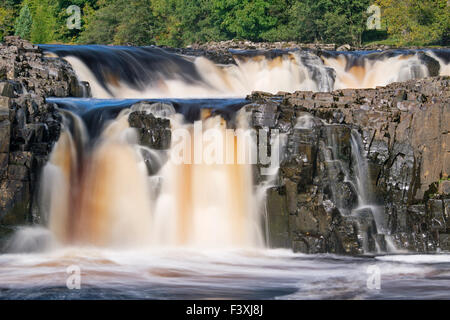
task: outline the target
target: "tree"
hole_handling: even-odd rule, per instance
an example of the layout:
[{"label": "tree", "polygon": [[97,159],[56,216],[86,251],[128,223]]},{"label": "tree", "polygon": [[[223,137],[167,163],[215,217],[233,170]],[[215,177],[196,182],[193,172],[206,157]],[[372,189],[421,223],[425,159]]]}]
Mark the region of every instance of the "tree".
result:
[{"label": "tree", "polygon": [[151,44],[155,43],[155,35],[156,28],[155,17],[153,13],[150,0],[134,0],[128,2],[128,5],[124,6],[122,10],[120,22],[117,27],[113,40],[114,44],[129,44],[139,46]]},{"label": "tree", "polygon": [[370,0],[338,0],[334,1],[328,0],[306,0],[304,1],[295,3],[292,7],[291,12],[290,29],[292,33],[297,34],[296,40],[304,42],[333,42],[339,44],[347,43],[360,44],[362,35],[365,29],[366,21],[367,17],[365,13],[370,4]]},{"label": "tree", "polygon": [[17,35],[24,39],[30,40],[31,38],[31,30],[33,23],[33,21],[30,9],[26,3],[22,6],[19,16],[17,19],[15,23],[15,35]]},{"label": "tree", "polygon": [[11,34],[14,28],[14,10],[10,8],[6,8],[0,7],[0,42],[3,38],[3,37]]},{"label": "tree", "polygon": [[221,23],[221,26],[228,36],[257,41],[262,40],[262,34],[269,31],[277,26],[278,22],[277,16],[273,14],[277,5],[281,2],[278,0],[214,0],[214,9],[216,16],[224,17]]},{"label": "tree", "polygon": [[[57,29],[55,33],[55,39],[62,42],[67,42],[72,43],[76,42],[80,35],[84,27],[87,16],[92,14],[95,9],[98,9],[97,0],[58,0],[55,5],[56,19]],[[77,6],[80,8],[81,20],[81,29],[67,27],[67,22],[73,12],[69,13],[68,14],[67,9],[72,6]]]},{"label": "tree", "polygon": [[446,36],[449,32],[450,28],[450,11],[448,7],[447,0],[376,0],[376,4],[382,8],[383,12],[382,16],[387,26],[388,33],[399,41],[399,44],[427,44],[440,43],[444,44]]},{"label": "tree", "polygon": [[113,0],[98,2],[99,10],[90,13],[84,18],[85,26],[80,38],[81,43],[105,43],[142,45],[153,44],[173,46],[184,46],[189,44],[238,38],[259,41],[295,40],[305,42],[327,42],[359,44],[366,24],[366,13],[370,0],[204,0]]},{"label": "tree", "polygon": [[109,2],[99,2],[99,9],[95,11],[90,11],[88,17],[84,20],[86,24],[78,42],[89,44],[112,44],[114,41],[114,36],[120,23],[123,18],[121,14],[124,5],[128,2],[124,0],[114,0]]},{"label": "tree", "polygon": [[220,15],[214,10],[216,0],[193,0],[189,1],[179,0],[152,0],[152,8],[157,22],[155,26],[156,30],[156,43],[160,45],[179,46],[216,40],[224,40],[226,37],[220,26],[222,19]]},{"label": "tree", "polygon": [[33,3],[33,22],[31,30],[31,41],[34,43],[48,43],[54,41],[56,38],[55,30],[57,29],[56,10],[56,5],[55,1],[51,0],[31,0]]}]

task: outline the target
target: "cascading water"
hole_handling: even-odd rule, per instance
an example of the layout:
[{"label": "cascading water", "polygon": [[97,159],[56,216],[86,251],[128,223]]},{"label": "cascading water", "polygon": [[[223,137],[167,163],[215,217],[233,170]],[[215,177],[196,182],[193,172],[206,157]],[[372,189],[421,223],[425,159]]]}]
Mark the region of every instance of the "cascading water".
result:
[{"label": "cascading water", "polygon": [[[369,168],[360,134],[355,130],[342,125],[331,125],[325,124],[324,127],[326,139],[322,144],[321,148],[323,156],[327,164],[327,173],[331,195],[333,201],[341,213],[349,217],[353,217],[359,226],[359,236],[365,252],[371,252],[376,250],[378,252],[395,252],[395,247],[390,240],[386,232],[385,222],[383,218],[383,213],[384,207],[376,203],[371,185]],[[311,125],[313,120],[305,116],[297,120],[303,127]],[[346,150],[348,145],[351,151]]]},{"label": "cascading water", "polygon": [[[347,55],[342,54],[334,55],[326,55],[324,58],[325,65],[334,69],[337,75],[335,89],[358,88],[374,88],[378,86],[385,86],[391,83],[423,78],[433,75],[439,75],[432,66],[439,69],[439,64],[436,60],[430,59],[425,59],[430,57],[420,52],[389,52],[387,53],[380,53],[362,54],[354,53]],[[441,75],[445,75],[445,70],[442,70]]]},{"label": "cascading water", "polygon": [[[348,164],[350,159],[346,159],[347,155],[345,149],[344,151],[345,146],[342,142],[342,135],[345,135],[347,130],[338,125],[325,125],[324,129],[326,138],[322,148],[322,152],[327,163],[328,178],[330,179],[331,194],[333,201],[341,212],[346,215],[349,215],[354,206],[352,198],[347,196],[353,193],[352,191],[356,189]],[[348,193],[346,198],[343,193]],[[343,179],[339,176],[343,174]]]},{"label": "cascading water", "polygon": [[[372,215],[375,222],[378,234],[383,235],[382,239],[378,238],[374,240],[377,247],[378,252],[384,251],[380,247],[386,247],[387,252],[396,252],[397,250],[390,237],[386,232],[386,222],[383,214],[384,208],[382,205],[378,205],[374,199],[373,192],[370,181],[370,173],[367,158],[364,152],[364,147],[360,135],[356,130],[352,130],[351,135],[351,145],[353,162],[353,169],[357,187],[356,189],[358,196],[358,207],[352,211],[356,214],[365,212]],[[385,244],[380,245],[379,241],[387,243]]]},{"label": "cascading water", "polygon": [[[240,164],[238,160],[238,138],[231,132],[226,132],[226,122],[219,116],[215,116],[189,124],[180,124],[173,118],[172,130],[182,133],[173,138],[173,148],[179,143],[178,139],[186,138],[182,146],[188,145],[181,156],[183,163],[175,163],[178,161],[170,161],[161,169],[162,184],[161,193],[157,199],[155,219],[158,226],[155,229],[155,241],[160,245],[190,245],[196,247],[260,247],[263,243],[258,213],[256,209],[257,202],[252,180],[252,169],[250,164]],[[172,154],[172,156],[180,156],[180,154]],[[170,150],[175,153],[179,150]]]},{"label": "cascading water", "polygon": [[369,178],[369,170],[367,160],[363,152],[363,147],[361,139],[359,133],[352,129],[351,136],[351,142],[352,154],[354,161],[354,167],[356,183],[358,194],[358,206],[363,207],[371,203],[370,198],[371,193],[370,189]]},{"label": "cascading water", "polygon": [[[238,163],[238,137],[226,130],[226,122],[219,116],[209,117],[188,125],[174,113],[170,116],[173,131],[185,133],[188,154],[183,155],[184,163],[167,162],[158,172],[159,180],[148,178],[146,165],[134,131],[128,124],[129,109],[124,109],[115,120],[109,122],[95,141],[77,143],[73,136],[86,137],[86,129],[78,116],[67,111],[73,120],[73,135],[68,129],[64,130],[52,153],[51,158],[44,170],[42,191],[43,208],[49,215],[49,228],[61,244],[90,245],[105,247],[129,246],[134,247],[144,246],[233,247],[259,247],[263,245],[263,238],[252,179],[252,168],[250,164]],[[208,136],[212,131],[223,139],[216,148]],[[224,157],[215,163],[208,163],[208,151],[214,158],[219,154]],[[245,116],[238,116],[239,127],[245,127]],[[152,184],[161,182],[159,194],[150,194],[157,188]],[[175,135],[171,152],[176,153],[177,140]],[[196,132],[198,126],[204,127]]]},{"label": "cascading water", "polygon": [[289,51],[261,52],[232,51],[235,64],[224,65],[216,64],[203,57],[192,57],[173,54],[154,47],[133,48],[126,47],[84,46],[60,46],[46,45],[44,49],[68,60],[73,66],[80,79],[89,82],[94,98],[207,98],[242,97],[254,91],[263,91],[275,94],[280,91],[291,92],[300,90],[305,91],[332,91],[336,89],[355,88],[373,88],[394,82],[421,78],[438,75],[449,75],[448,50],[410,51],[394,51],[363,53],[359,52],[353,53],[322,52],[316,54],[310,51]]},{"label": "cascading water", "polygon": [[[72,101],[68,99],[61,104],[69,124],[63,132],[44,171],[42,198],[45,211],[49,213],[48,223],[56,238],[63,243],[84,243],[96,245],[139,244],[238,246],[258,246],[263,242],[259,224],[250,165],[226,165],[184,164],[176,166],[160,158],[158,152],[138,146],[135,132],[128,127],[128,111],[124,111],[117,116],[118,110],[131,105],[143,98],[241,97],[255,90],[272,92],[301,90],[330,91],[337,88],[372,87],[400,80],[415,79],[435,73],[446,74],[449,54],[439,51],[394,51],[385,53],[349,54],[325,52],[317,54],[310,51],[232,52],[236,64],[218,65],[203,57],[191,57],[173,54],[156,47],[50,46],[42,48],[70,61],[81,81],[89,81],[93,98],[133,98],[133,101],[117,101],[119,107],[99,109],[94,100]],[[363,179],[363,160],[356,156],[358,178],[355,186],[350,176],[350,169],[338,162],[336,137],[328,131],[331,154],[329,162],[337,161],[345,175],[345,183],[358,190],[358,208],[369,206],[367,183]],[[201,121],[204,127],[224,132],[224,119],[211,117]],[[183,123],[171,114],[172,127],[192,132],[195,126]],[[95,123],[105,115],[118,117],[102,130]],[[148,178],[145,172],[151,166],[159,178]],[[231,138],[223,138],[227,142],[223,148],[234,148]],[[192,137],[191,148],[202,143]],[[232,112],[236,112],[244,103],[238,101]],[[391,78],[385,75],[386,67],[393,71]],[[352,148],[357,151],[358,145],[352,136]],[[190,112],[178,107],[171,112]],[[161,183],[159,189],[148,181]],[[75,114],[87,108],[80,118]],[[151,160],[142,158],[145,153],[150,156]]]},{"label": "cascading water", "polygon": [[[48,215],[49,227],[58,241],[64,244],[84,244],[104,246],[113,245],[136,245],[149,243],[150,239],[151,215],[151,207],[145,167],[140,166],[141,159],[133,146],[136,142],[136,137],[128,127],[128,114],[124,112],[118,116],[117,120],[107,126],[91,150],[86,150],[86,143],[77,145],[70,131],[64,130],[51,155],[50,161],[44,169],[42,188],[44,192],[42,197],[44,209]],[[74,132],[83,132],[86,128],[74,125]],[[83,123],[78,117],[72,114],[72,118],[78,119],[77,124]]]}]

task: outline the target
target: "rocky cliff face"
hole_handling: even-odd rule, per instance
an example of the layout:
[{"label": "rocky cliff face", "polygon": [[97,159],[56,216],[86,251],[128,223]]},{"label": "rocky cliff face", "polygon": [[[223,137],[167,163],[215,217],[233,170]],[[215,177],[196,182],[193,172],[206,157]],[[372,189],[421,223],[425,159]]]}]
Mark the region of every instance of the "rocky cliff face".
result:
[{"label": "rocky cliff face", "polygon": [[84,88],[79,85],[76,77],[70,66],[60,59],[46,59],[39,48],[16,37],[6,37],[4,45],[0,45],[0,238],[11,231],[16,225],[36,222],[39,216],[32,214],[37,212],[37,191],[40,170],[47,160],[53,144],[58,139],[62,119],[56,110],[54,106],[45,102],[45,97],[52,96],[59,97],[82,96]]},{"label": "rocky cliff face", "polygon": [[[450,78],[435,78],[393,84],[383,88],[363,90],[342,90],[329,93],[298,92],[273,95],[257,92],[248,97],[250,103],[244,107],[251,115],[251,127],[278,130],[284,138],[281,163],[276,181],[267,191],[267,213],[270,244],[274,247],[288,247],[300,252],[313,253],[328,252],[342,254],[358,254],[397,247],[420,252],[432,252],[439,249],[450,250],[450,159],[449,122],[450,112]],[[59,136],[62,119],[54,105],[46,103],[45,97],[52,96],[57,97],[82,96],[88,87],[79,84],[70,66],[61,59],[45,58],[37,46],[10,36],[0,50],[0,238],[18,225],[38,222],[37,193],[41,168],[46,163],[53,144]],[[129,117],[130,125],[138,129],[141,144],[157,150],[166,150],[171,144],[170,120],[135,110]],[[218,59],[226,61],[230,56],[217,53]],[[263,178],[256,175],[256,183],[261,182]]]},{"label": "rocky cliff face", "polygon": [[[269,190],[267,204],[271,243],[275,246],[285,246],[305,253],[331,252],[352,254],[386,248],[386,238],[390,239],[397,247],[420,252],[432,252],[439,249],[450,250],[449,236],[450,230],[449,192],[450,150],[449,126],[450,120],[450,78],[431,78],[424,80],[396,83],[386,87],[372,90],[342,90],[331,93],[299,92],[274,96],[256,92],[248,98],[255,102],[247,107],[253,114],[253,126],[274,129],[286,134],[287,140],[277,185]],[[361,206],[360,193],[357,186],[362,177],[366,177],[368,182],[365,187],[370,199],[366,199],[366,206]],[[358,176],[357,152],[369,160]],[[362,150],[355,150],[358,143],[351,143],[359,137]]]},{"label": "rocky cliff face", "polygon": [[[434,252],[440,249],[450,250],[449,174],[450,168],[449,154],[450,78],[431,78],[424,80],[393,84],[382,88],[362,90],[342,90],[329,93],[298,92],[273,95],[257,92],[248,97],[250,103],[244,107],[250,114],[250,125],[256,129],[278,130],[283,138],[282,160],[275,184],[267,190],[267,201],[268,235],[271,246],[289,248],[306,253],[331,253],[356,255],[369,252],[390,251],[396,248],[420,252]],[[140,112],[130,114],[130,125],[139,129],[142,144],[154,149],[168,149],[170,140],[170,121]],[[256,182],[261,183],[264,178],[257,175]]]}]

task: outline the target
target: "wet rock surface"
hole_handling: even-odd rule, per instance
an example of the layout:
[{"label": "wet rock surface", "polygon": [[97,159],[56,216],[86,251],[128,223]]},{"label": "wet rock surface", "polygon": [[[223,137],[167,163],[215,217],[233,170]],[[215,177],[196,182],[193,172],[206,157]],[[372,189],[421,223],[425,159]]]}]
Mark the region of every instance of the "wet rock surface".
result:
[{"label": "wet rock surface", "polygon": [[[329,252],[352,254],[382,250],[386,247],[386,238],[390,238],[397,248],[420,252],[433,252],[437,250],[449,250],[449,197],[448,188],[450,165],[450,77],[437,77],[427,79],[393,84],[375,89],[353,90],[340,90],[330,93],[298,92],[274,96],[257,91],[248,97],[253,102],[246,107],[253,115],[253,124],[255,128],[263,127],[270,131],[277,130],[286,136],[287,140],[281,154],[282,161],[277,182],[268,192],[267,203],[270,233],[270,241],[273,246],[284,246],[305,253]],[[350,139],[350,130],[361,136],[363,153],[368,160],[365,174],[369,183],[371,210],[358,208],[358,196],[355,191],[356,177],[355,166]],[[272,122],[260,122],[261,114]],[[380,219],[378,228],[373,222]]]},{"label": "wet rock surface", "polygon": [[[251,51],[264,55],[276,55],[282,52],[298,50],[304,50],[313,52],[320,56],[323,52],[334,51],[340,52],[363,51],[407,50],[427,49],[421,47],[413,46],[407,47],[403,47],[384,45],[369,45],[361,47],[357,47],[346,44],[339,46],[335,44],[307,43],[302,43],[291,41],[269,42],[254,42],[246,40],[225,40],[227,41],[211,42],[203,44],[194,44],[184,48],[180,48],[162,47],[163,49],[180,54],[197,57],[202,56],[216,63],[223,64],[234,64],[235,62],[233,55],[239,52],[246,52],[250,54]],[[432,65],[436,62],[423,54],[423,59],[428,60]],[[432,76],[439,75],[435,72],[430,72]]]},{"label": "wet rock surface", "polygon": [[79,96],[83,90],[78,83],[77,79],[69,64],[59,59],[45,59],[40,49],[28,42],[15,37],[5,37],[5,44],[0,44],[0,239],[9,233],[17,226],[39,221],[37,205],[37,192],[41,169],[47,161],[53,145],[59,136],[62,118],[54,105],[46,103],[45,97],[54,96],[58,97]]},{"label": "wet rock surface", "polygon": [[136,111],[131,113],[129,117],[129,121],[130,127],[137,129],[139,137],[139,144],[154,150],[166,150],[170,148],[171,138],[170,120],[165,118],[157,117],[151,113],[140,111]]},{"label": "wet rock surface", "polygon": [[271,43],[267,42],[254,42],[242,40],[226,40],[228,41],[215,42],[211,42],[199,45],[195,44],[185,48],[177,48],[163,47],[165,50],[189,56],[201,56],[220,64],[235,64],[235,54],[246,52],[249,54],[256,54],[275,56],[283,52],[295,50],[308,50],[316,52],[320,52],[324,50],[335,51],[338,47],[334,44],[306,44],[294,42],[275,42]]},{"label": "wet rock surface", "polygon": [[[267,217],[270,246],[291,248],[299,252],[312,253],[361,254],[365,252],[386,251],[392,241],[397,247],[419,252],[434,252],[438,250],[450,250],[450,138],[450,78],[436,77],[427,79],[393,84],[378,89],[340,90],[329,93],[297,92],[272,95],[257,91],[248,97],[249,103],[245,108],[251,115],[251,126],[257,129],[266,129],[273,135],[277,129],[284,138],[280,166],[276,180],[267,191]],[[45,58],[39,48],[15,37],[7,37],[4,45],[0,45],[0,238],[18,225],[38,222],[37,193],[40,172],[60,132],[62,119],[55,105],[46,103],[45,97],[78,97],[86,93],[87,84],[80,85],[69,64],[59,58]],[[140,144],[151,149],[168,150],[171,137],[170,122],[160,113],[168,108],[157,107],[155,113],[134,110],[129,116],[130,126],[138,129]],[[259,47],[223,44],[223,52],[214,47],[173,49],[180,53],[205,56],[219,63],[230,63],[234,59],[228,49],[290,49]],[[361,138],[362,156],[367,159],[366,174],[370,196],[368,206],[361,206],[352,137],[355,133]],[[256,182],[262,182],[264,178],[256,173]]]},{"label": "wet rock surface", "polygon": [[[397,47],[384,45],[371,45],[363,47],[357,47],[347,44],[339,46],[332,43],[328,44],[314,43],[301,43],[293,41],[265,42],[254,42],[246,40],[225,40],[227,41],[211,42],[203,44],[195,44],[186,48],[189,49],[199,49],[209,51],[228,51],[229,49],[240,50],[264,50],[297,49],[310,49],[315,50],[342,51],[371,50],[387,50]],[[414,49],[419,47],[409,47],[408,49]]]}]

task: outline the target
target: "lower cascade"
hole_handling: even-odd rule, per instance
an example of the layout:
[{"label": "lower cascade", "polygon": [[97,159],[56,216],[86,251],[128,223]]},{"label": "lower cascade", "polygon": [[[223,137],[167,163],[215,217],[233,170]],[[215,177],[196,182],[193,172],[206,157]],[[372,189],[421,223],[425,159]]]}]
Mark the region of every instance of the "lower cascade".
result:
[{"label": "lower cascade", "polygon": [[[119,244],[144,244],[149,242],[151,222],[151,204],[145,171],[140,164],[141,160],[132,143],[133,137],[129,131],[126,115],[120,115],[118,120],[107,126],[92,149],[88,151],[84,150],[87,141],[75,141],[74,136],[68,130],[63,132],[53,151],[48,165],[44,168],[42,189],[44,190],[42,205],[48,210],[49,227],[59,241],[69,244],[74,243],[97,245],[101,246]],[[79,130],[78,135],[85,136],[84,128],[81,126],[75,129]],[[83,124],[80,119],[77,124]]]},{"label": "lower cascade", "polygon": [[[67,124],[54,148],[43,173],[41,202],[43,210],[48,216],[48,225],[56,240],[63,244],[76,245],[147,247],[152,246],[237,247],[259,247],[263,246],[262,221],[258,211],[252,176],[252,166],[245,164],[238,164],[236,135],[226,135],[226,123],[221,116],[213,116],[195,122],[206,132],[212,130],[224,139],[217,148],[202,135],[193,135],[195,124],[187,124],[175,114],[171,116],[172,130],[186,134],[182,160],[186,163],[175,163],[169,159],[150,177],[145,162],[164,162],[163,155],[139,145],[136,129],[129,127],[130,110],[125,109],[114,119],[107,122],[98,138],[90,140],[84,123],[78,116],[68,111]],[[229,163],[206,163],[207,149],[213,147],[212,156],[219,152],[225,156],[233,152]],[[194,148],[200,148],[201,161],[193,162],[199,152]],[[176,152],[171,147],[166,153]],[[148,151],[152,157],[148,158]]]}]

